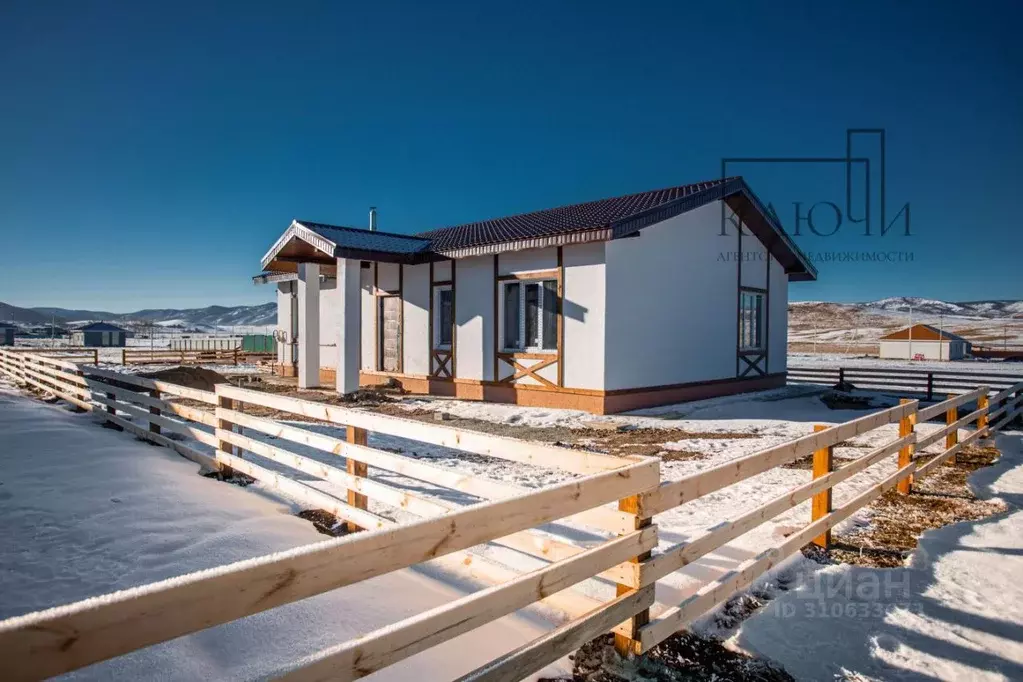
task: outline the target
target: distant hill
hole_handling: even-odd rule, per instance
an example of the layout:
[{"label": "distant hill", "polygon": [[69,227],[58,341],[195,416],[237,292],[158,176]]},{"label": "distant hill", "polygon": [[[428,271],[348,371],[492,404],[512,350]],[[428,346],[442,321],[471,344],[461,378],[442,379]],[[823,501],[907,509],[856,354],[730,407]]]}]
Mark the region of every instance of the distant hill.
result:
[{"label": "distant hill", "polygon": [[204,308],[182,309],[149,309],[126,313],[114,313],[103,311],[66,309],[54,307],[23,308],[0,302],[0,321],[8,321],[27,326],[33,325],[48,324],[55,319],[56,323],[76,325],[91,321],[107,321],[129,326],[136,326],[146,323],[154,323],[163,326],[196,329],[211,329],[224,326],[271,326],[276,324],[277,303],[269,303],[252,306],[211,306]]},{"label": "distant hill", "polygon": [[[6,303],[0,302],[0,321],[16,323],[23,325],[34,325],[49,324],[53,319],[51,313],[44,313],[37,310],[17,307]],[[64,318],[57,316],[56,323],[61,324],[65,322]]]}]

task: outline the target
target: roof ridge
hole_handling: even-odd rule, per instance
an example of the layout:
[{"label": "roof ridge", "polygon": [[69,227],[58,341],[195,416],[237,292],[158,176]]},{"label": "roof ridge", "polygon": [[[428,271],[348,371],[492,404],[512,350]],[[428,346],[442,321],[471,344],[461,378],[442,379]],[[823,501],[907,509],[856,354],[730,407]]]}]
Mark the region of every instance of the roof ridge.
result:
[{"label": "roof ridge", "polygon": [[[600,198],[517,213],[509,215],[504,215],[442,227],[436,228],[415,233],[415,236],[424,236],[474,225],[482,224],[499,220],[508,220],[588,205],[601,202],[614,201],[674,190],[679,190],[704,185],[711,187],[738,179],[743,176],[730,176],[728,177],[701,181],[679,185],[675,185],[614,196]],[[627,218],[635,214],[629,214],[619,219]],[[642,209],[639,213],[646,209]]]}]

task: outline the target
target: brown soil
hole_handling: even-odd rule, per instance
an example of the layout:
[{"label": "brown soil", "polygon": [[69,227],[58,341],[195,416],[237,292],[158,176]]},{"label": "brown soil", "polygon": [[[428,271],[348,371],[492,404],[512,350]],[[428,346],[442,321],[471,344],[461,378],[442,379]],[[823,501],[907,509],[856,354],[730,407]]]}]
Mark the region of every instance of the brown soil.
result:
[{"label": "brown soil", "polygon": [[627,682],[640,679],[652,682],[703,681],[730,680],[740,682],[790,682],[794,679],[778,665],[765,659],[754,658],[728,649],[717,639],[690,632],[683,632],[669,638],[638,659],[622,660],[613,649],[613,636],[607,635],[594,640],[580,648],[573,656],[574,666],[573,675],[567,679],[573,682]]},{"label": "brown soil", "polygon": [[758,438],[754,433],[705,433],[673,428],[636,428],[620,427],[614,430],[599,427],[587,428],[571,428],[564,426],[539,427],[507,423],[497,423],[475,419],[452,418],[438,422],[435,411],[419,409],[407,410],[394,403],[375,405],[374,411],[393,416],[453,426],[462,429],[541,442],[606,454],[621,456],[639,455],[644,456],[660,456],[666,461],[706,457],[703,453],[692,451],[669,451],[662,446],[666,443],[690,439],[735,439]]},{"label": "brown soil", "polygon": [[996,461],[1000,455],[996,448],[988,446],[970,447],[959,453],[957,463],[940,466],[926,478],[913,484],[912,493],[906,497],[893,490],[880,497],[869,508],[872,513],[870,525],[833,536],[833,545],[823,558],[820,552],[813,553],[815,560],[885,568],[902,566],[906,558],[917,545],[920,534],[927,530],[963,521],[975,521],[1006,510],[1003,502],[978,499],[968,488],[967,479],[971,473]]},{"label": "brown soil", "polygon": [[322,510],[314,509],[298,511],[297,516],[305,520],[312,522],[316,530],[321,533],[333,537],[337,537],[349,534],[346,523],[332,514]]},{"label": "brown soil", "polygon": [[180,366],[143,374],[139,374],[140,377],[153,379],[191,388],[208,391],[213,391],[216,384],[230,382],[224,376],[212,370],[195,366]]}]

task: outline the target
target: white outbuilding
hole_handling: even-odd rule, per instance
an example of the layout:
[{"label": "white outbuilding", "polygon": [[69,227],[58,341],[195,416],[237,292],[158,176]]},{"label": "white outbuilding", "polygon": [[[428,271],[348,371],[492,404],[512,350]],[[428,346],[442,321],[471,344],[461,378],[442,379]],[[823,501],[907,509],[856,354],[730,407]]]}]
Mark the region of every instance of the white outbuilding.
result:
[{"label": "white outbuilding", "polygon": [[945,361],[962,359],[970,353],[972,346],[968,341],[959,336],[947,331],[938,329],[926,324],[917,324],[880,338],[880,358],[885,359],[916,360],[930,360]]}]

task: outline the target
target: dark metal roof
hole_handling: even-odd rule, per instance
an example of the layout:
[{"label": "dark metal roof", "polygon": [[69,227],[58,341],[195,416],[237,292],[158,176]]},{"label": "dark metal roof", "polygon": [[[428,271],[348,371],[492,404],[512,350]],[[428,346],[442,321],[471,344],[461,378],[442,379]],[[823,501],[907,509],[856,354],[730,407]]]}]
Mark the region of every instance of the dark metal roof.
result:
[{"label": "dark metal roof", "polygon": [[723,179],[655,190],[532,212],[508,217],[493,219],[422,232],[417,236],[431,239],[431,249],[435,251],[449,251],[484,245],[542,237],[578,231],[612,227],[616,223],[722,184]]},{"label": "dark metal roof", "polygon": [[340,249],[371,252],[380,252],[400,254],[415,254],[430,250],[430,241],[421,237],[341,226],[336,226],[304,220],[296,220],[296,222],[330,241]]},{"label": "dark metal roof", "polygon": [[293,262],[306,254],[288,253],[288,242],[297,236],[331,257],[413,263],[591,241],[606,241],[629,236],[646,227],[722,199],[743,218],[743,222],[780,262],[793,279],[816,279],[816,269],[740,176],[637,193],[427,231],[413,236],[296,220],[263,259],[263,267],[272,270],[275,258]]},{"label": "dark metal roof", "polygon": [[126,331],[125,329],[105,322],[95,322],[80,328],[76,331]]}]

